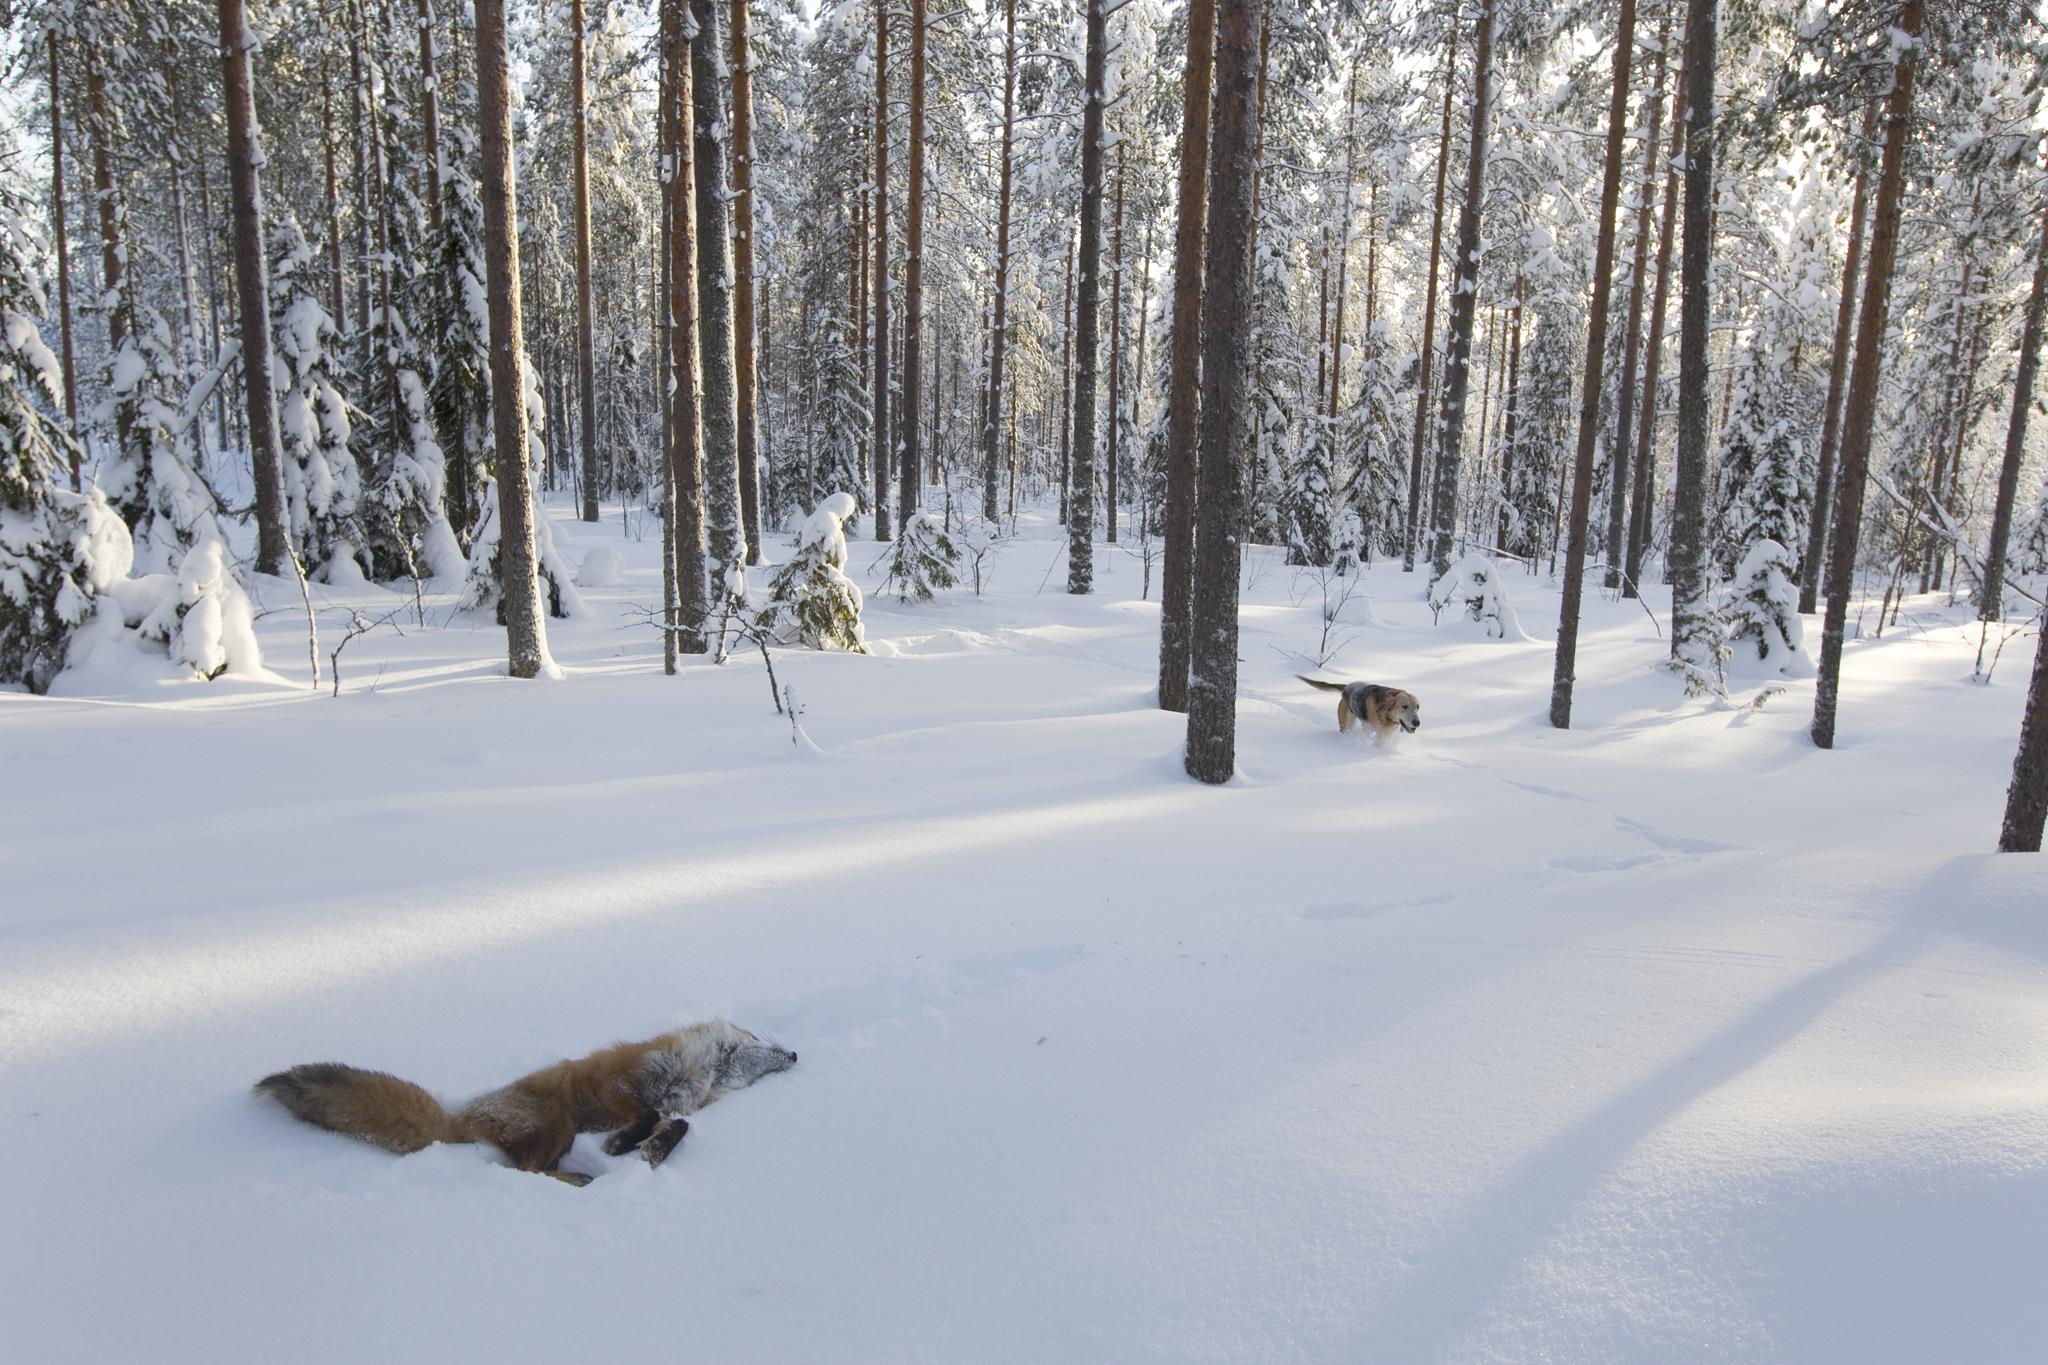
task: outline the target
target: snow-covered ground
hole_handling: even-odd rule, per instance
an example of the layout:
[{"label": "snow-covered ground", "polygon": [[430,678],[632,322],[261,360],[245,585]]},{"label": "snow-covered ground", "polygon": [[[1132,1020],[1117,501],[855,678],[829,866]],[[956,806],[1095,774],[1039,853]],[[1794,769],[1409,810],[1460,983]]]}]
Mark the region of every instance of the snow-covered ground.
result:
[{"label": "snow-covered ground", "polygon": [[[1973,684],[1962,613],[1916,598],[1913,624],[1849,648],[1837,751],[1809,744],[1810,682],[1752,712],[1681,700],[1650,618],[1637,604],[1589,600],[1573,731],[1545,723],[1557,591],[1511,568],[1502,578],[1531,640],[1502,643],[1429,618],[1421,577],[1375,568],[1328,675],[1397,683],[1421,696],[1423,729],[1384,748],[1336,735],[1330,699],[1298,684],[1321,599],[1262,551],[1245,601],[1239,781],[1210,790],[1180,774],[1181,720],[1151,706],[1157,623],[1135,556],[1100,550],[1101,592],[1075,600],[1045,526],[998,552],[988,593],[869,607],[877,657],[779,653],[814,749],[795,746],[753,656],[664,676],[640,610],[659,596],[655,548],[553,509],[567,553],[621,549],[619,585],[584,588],[587,617],[549,625],[564,682],[506,680],[502,631],[430,600],[430,629],[384,627],[346,647],[340,699],[309,691],[296,585],[261,583],[259,632],[277,683],[67,679],[68,699],[0,695],[0,1132],[0,1356],[23,1361],[1313,1361],[1532,1360],[2039,1361],[2048,1334],[2048,861],[1992,854],[2033,642],[2015,641],[1988,688]],[[568,1164],[602,1176],[584,1190],[504,1169],[473,1147],[398,1158],[294,1122],[248,1085],[283,1064],[333,1058],[395,1071],[456,1099],[605,1042],[724,1014],[800,1049],[799,1067],[712,1107],[659,1171],[581,1141]],[[322,604],[323,667],[351,603],[381,617],[402,599],[364,587]]]}]

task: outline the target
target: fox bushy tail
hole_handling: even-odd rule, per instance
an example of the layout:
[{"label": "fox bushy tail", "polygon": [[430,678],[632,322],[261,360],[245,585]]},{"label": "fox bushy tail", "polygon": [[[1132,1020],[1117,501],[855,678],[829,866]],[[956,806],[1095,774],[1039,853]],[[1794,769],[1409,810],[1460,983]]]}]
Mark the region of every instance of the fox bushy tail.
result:
[{"label": "fox bushy tail", "polygon": [[333,1063],[302,1064],[264,1078],[254,1085],[255,1092],[273,1097],[298,1119],[318,1127],[357,1138],[400,1155],[417,1152],[436,1142],[468,1142],[456,1119],[423,1087],[382,1072]]}]

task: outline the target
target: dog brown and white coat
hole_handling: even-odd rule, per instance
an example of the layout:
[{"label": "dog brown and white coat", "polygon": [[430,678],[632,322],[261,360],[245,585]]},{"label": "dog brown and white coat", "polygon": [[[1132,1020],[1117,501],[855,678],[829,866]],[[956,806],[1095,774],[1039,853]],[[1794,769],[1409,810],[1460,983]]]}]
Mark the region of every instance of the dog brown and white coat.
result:
[{"label": "dog brown and white coat", "polygon": [[1340,732],[1348,733],[1355,722],[1373,731],[1376,742],[1382,742],[1395,731],[1412,733],[1420,728],[1419,701],[1413,694],[1401,689],[1363,682],[1338,683],[1296,675],[1300,680],[1317,689],[1337,693],[1337,721]]}]

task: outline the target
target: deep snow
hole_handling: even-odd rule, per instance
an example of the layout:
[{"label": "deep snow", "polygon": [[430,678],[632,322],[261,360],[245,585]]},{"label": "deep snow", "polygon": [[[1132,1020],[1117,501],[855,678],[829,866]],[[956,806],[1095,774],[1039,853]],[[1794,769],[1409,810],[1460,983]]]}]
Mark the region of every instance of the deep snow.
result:
[{"label": "deep snow", "polygon": [[[659,596],[655,548],[555,509],[563,550],[619,549],[624,572],[549,634],[564,682],[504,679],[503,631],[431,598],[429,630],[382,628],[345,649],[341,698],[309,690],[296,584],[261,581],[259,631],[275,680],[153,684],[116,673],[66,678],[67,699],[0,695],[0,1118],[11,1153],[0,1185],[0,1340],[19,1361],[707,1360],[711,1361],[2038,1360],[2048,1335],[2048,861],[1992,854],[2032,644],[2011,644],[1990,688],[1973,685],[1962,613],[1916,598],[1913,625],[1847,651],[1838,750],[1812,749],[1809,680],[1753,712],[1682,700],[1640,606],[1589,600],[1571,733],[1545,723],[1556,589],[1511,567],[1500,578],[1531,641],[1430,622],[1422,578],[1379,566],[1330,675],[1396,683],[1420,694],[1424,728],[1383,748],[1337,735],[1328,698],[1299,685],[1320,599],[1265,550],[1245,596],[1239,781],[1209,790],[1180,775],[1181,720],[1151,707],[1157,622],[1132,555],[1098,548],[1098,595],[1070,599],[1047,527],[997,551],[989,590],[907,608],[881,597],[873,541],[851,544],[877,657],[779,652],[812,746],[796,747],[752,655],[666,677],[639,609]],[[445,1148],[401,1160],[293,1122],[247,1087],[280,1065],[333,1058],[396,1071],[456,1100],[605,1042],[723,1013],[800,1049],[799,1067],[712,1107],[660,1171],[579,1144],[569,1164],[603,1176],[581,1191]],[[352,606],[382,617],[401,597],[319,587],[325,660]]]}]

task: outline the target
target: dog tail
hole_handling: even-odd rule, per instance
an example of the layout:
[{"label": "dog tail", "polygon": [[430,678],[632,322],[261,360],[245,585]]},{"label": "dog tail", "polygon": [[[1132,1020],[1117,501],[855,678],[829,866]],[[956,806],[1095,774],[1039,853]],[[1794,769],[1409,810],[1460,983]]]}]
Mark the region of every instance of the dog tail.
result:
[{"label": "dog tail", "polygon": [[400,1155],[414,1153],[438,1141],[466,1141],[452,1115],[424,1088],[388,1074],[335,1063],[303,1064],[263,1078],[253,1086],[256,1093],[270,1095],[303,1122],[362,1140]]},{"label": "dog tail", "polygon": [[1298,679],[1312,687],[1325,691],[1340,692],[1345,690],[1345,684],[1311,678],[1305,675],[1296,675]]}]

